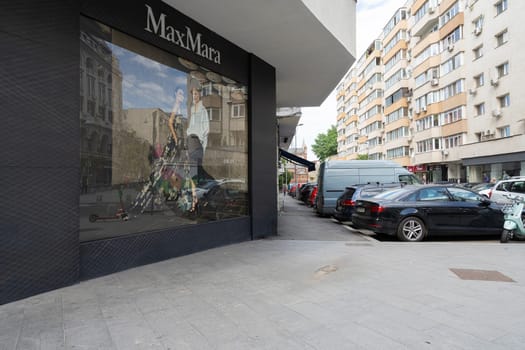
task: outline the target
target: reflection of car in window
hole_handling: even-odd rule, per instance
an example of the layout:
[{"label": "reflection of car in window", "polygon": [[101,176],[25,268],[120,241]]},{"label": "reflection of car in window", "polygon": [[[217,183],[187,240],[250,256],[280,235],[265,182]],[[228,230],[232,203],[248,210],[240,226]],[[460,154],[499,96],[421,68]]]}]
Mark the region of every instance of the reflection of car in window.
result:
[{"label": "reflection of car in window", "polygon": [[207,192],[203,194],[198,204],[199,205],[198,212],[201,218],[212,220],[217,220],[248,215],[248,195],[246,183],[242,180],[231,179],[227,180],[217,181]]}]

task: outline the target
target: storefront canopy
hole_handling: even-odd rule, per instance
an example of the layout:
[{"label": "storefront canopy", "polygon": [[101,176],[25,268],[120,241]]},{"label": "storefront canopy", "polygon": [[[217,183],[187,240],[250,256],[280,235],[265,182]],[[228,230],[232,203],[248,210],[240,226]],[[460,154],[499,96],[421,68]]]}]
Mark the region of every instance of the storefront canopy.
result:
[{"label": "storefront canopy", "polygon": [[287,159],[293,163],[307,167],[309,172],[315,170],[315,163],[309,161],[294,154],[288,152],[280,148],[279,151],[279,156]]},{"label": "storefront canopy", "polygon": [[168,4],[237,45],[246,51],[254,54],[276,68],[276,99],[277,107],[307,106],[318,106],[324,101],[351,66],[355,59],[355,13],[356,1],[340,0],[297,0],[275,1],[247,0],[222,0],[218,1],[200,0],[163,0]]}]

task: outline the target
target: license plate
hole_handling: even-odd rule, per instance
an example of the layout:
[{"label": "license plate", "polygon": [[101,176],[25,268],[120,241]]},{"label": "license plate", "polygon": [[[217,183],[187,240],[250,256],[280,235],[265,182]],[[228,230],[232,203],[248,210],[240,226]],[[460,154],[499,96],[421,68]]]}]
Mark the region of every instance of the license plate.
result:
[{"label": "license plate", "polygon": [[365,208],[363,207],[359,207],[355,210],[359,213],[363,213],[365,212]]}]

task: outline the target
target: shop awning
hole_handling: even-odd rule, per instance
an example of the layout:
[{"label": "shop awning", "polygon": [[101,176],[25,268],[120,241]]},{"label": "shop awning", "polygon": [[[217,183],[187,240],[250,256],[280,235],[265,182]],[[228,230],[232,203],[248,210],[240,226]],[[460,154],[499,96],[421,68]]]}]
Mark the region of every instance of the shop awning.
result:
[{"label": "shop awning", "polygon": [[279,149],[279,156],[287,159],[293,163],[307,167],[309,172],[315,170],[315,163],[309,161],[294,154],[288,152],[280,148]]}]

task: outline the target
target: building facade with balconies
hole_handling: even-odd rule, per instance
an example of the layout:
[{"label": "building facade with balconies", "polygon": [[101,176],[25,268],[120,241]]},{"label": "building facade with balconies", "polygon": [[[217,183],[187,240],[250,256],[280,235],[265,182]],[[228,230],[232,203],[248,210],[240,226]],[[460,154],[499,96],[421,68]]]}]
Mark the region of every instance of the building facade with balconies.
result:
[{"label": "building facade with balconies", "polygon": [[[372,128],[375,119],[369,120],[372,100],[370,91],[369,58],[374,51],[369,47],[351,69],[357,72],[356,87],[343,89],[345,96],[358,95],[359,102],[357,127],[360,131],[357,148],[345,147],[339,158],[355,159],[366,150],[369,159],[390,159],[406,166],[426,182],[452,181],[457,182],[480,182],[515,175],[525,175],[525,122],[523,100],[513,97],[520,93],[520,83],[525,77],[525,70],[520,63],[525,57],[525,39],[519,34],[520,16],[525,11],[525,3],[506,0],[483,1],[441,0],[409,0],[392,17],[375,43],[380,42],[379,57],[383,98],[376,105],[382,105],[382,127]],[[338,114],[338,119],[351,118],[346,110],[344,115]],[[383,137],[378,138],[377,129]]]}]

